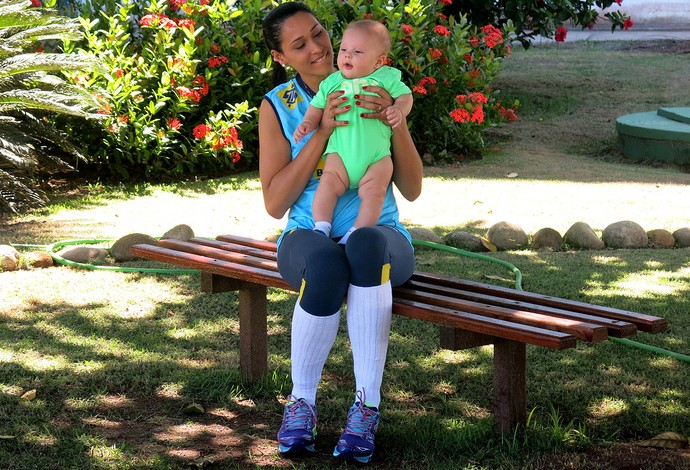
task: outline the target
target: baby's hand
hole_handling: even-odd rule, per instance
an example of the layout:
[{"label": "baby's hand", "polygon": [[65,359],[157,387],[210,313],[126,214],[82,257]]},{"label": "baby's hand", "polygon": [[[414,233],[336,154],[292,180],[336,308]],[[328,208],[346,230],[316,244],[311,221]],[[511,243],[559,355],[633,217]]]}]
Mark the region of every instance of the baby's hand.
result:
[{"label": "baby's hand", "polygon": [[403,119],[403,113],[400,108],[393,105],[389,107],[382,111],[382,113],[386,118],[389,124],[393,129],[399,126]]},{"label": "baby's hand", "polygon": [[293,138],[294,142],[300,142],[311,130],[311,126],[309,122],[302,122],[297,128],[293,134]]}]

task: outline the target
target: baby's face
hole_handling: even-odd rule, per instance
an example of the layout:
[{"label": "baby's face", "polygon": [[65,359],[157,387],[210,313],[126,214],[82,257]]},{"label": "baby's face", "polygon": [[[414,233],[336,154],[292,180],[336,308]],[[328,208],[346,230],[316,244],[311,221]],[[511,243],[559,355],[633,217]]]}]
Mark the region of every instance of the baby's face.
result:
[{"label": "baby's face", "polygon": [[377,68],[377,59],[382,56],[380,46],[375,43],[373,37],[360,30],[347,30],[343,36],[338,54],[337,61],[338,67],[343,76],[349,79],[362,77],[373,73]]}]

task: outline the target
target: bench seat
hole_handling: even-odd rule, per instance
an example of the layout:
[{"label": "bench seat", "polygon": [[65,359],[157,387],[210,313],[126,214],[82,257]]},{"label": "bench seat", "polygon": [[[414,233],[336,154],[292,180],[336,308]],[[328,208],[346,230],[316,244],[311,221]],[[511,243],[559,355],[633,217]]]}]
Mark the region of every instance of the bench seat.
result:
[{"label": "bench seat", "polygon": [[[606,340],[610,336],[625,338],[633,336],[639,331],[655,333],[666,331],[668,324],[664,318],[481,283],[416,271],[409,281],[393,290],[393,313],[440,325],[440,345],[444,348],[456,350],[494,344],[493,400],[494,426],[497,435],[511,432],[515,426],[526,422],[526,344],[560,350],[576,347],[578,341],[594,343]],[[220,235],[216,239],[196,238],[185,241],[168,239],[160,240],[157,245],[136,245],[131,249],[134,256],[201,271],[201,288],[206,292],[238,291],[240,324],[240,371],[245,380],[257,380],[268,372],[266,339],[267,287],[295,290],[281,278],[277,267],[275,243],[231,235]]]}]

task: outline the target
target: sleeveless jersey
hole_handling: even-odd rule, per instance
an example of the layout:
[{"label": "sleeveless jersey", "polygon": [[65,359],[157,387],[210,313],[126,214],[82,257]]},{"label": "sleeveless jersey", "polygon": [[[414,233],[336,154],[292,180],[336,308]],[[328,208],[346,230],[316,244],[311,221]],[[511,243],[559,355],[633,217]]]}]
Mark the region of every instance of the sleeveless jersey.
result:
[{"label": "sleeveless jersey", "polygon": [[[298,76],[278,86],[269,92],[264,97],[274,109],[282,130],[283,136],[291,145],[292,160],[296,157],[310,136],[309,135],[300,142],[294,142],[292,137],[297,127],[301,122],[314,95],[313,91]],[[314,229],[314,221],[312,215],[312,202],[323,168],[322,158],[302,193],[289,210],[288,219],[284,234],[296,228]],[[358,213],[360,202],[356,189],[348,189],[337,201],[332,222],[331,237],[335,238],[342,237],[346,232],[353,225]],[[381,214],[377,224],[393,227],[403,234],[411,244],[411,237],[409,233],[399,221],[399,213],[393,192],[391,182],[387,189]],[[282,242],[282,235],[277,243]]]}]

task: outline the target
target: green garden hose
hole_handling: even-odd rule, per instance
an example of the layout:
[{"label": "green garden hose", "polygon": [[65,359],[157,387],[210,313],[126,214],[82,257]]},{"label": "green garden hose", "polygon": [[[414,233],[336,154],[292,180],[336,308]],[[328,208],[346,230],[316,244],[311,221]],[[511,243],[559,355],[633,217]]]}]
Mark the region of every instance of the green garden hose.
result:
[{"label": "green garden hose", "polygon": [[[59,264],[81,269],[133,273],[168,274],[196,274],[199,270],[187,269],[126,267],[114,266],[100,266],[84,263],[79,263],[65,259],[56,253],[61,247],[76,245],[89,245],[113,242],[109,239],[87,239],[85,240],[70,240],[57,242],[49,245],[15,244],[11,246],[26,248],[43,249]],[[413,245],[427,247],[498,264],[508,268],[515,276],[515,290],[522,290],[522,273],[516,266],[508,262],[487,256],[437,243],[421,240],[413,240]],[[652,352],[679,360],[686,363],[690,363],[690,356],[622,338],[609,337],[614,341],[632,347]]]},{"label": "green garden hose", "polygon": [[197,273],[199,270],[172,268],[151,268],[135,267],[113,266],[102,266],[85,263],[80,263],[68,260],[57,254],[56,252],[65,246],[80,245],[92,245],[106,243],[110,243],[114,241],[109,239],[87,239],[83,240],[70,240],[57,242],[49,245],[11,245],[16,247],[31,248],[37,248],[45,250],[53,259],[57,263],[74,268],[98,271],[108,271],[130,273],[169,274],[190,274]]},{"label": "green garden hose", "polygon": [[413,240],[412,243],[416,246],[422,246],[448,252],[459,255],[473,258],[498,264],[508,268],[515,276],[515,290],[522,290],[522,272],[514,265],[505,261],[465,250],[460,249],[437,243],[423,240]]},{"label": "green garden hose", "polygon": [[[521,285],[522,279],[522,273],[517,267],[508,262],[472,252],[432,242],[420,240],[413,240],[413,245],[418,245],[449,252],[455,254],[493,262],[504,266],[511,270],[515,275],[515,290],[523,290]],[[656,353],[665,356],[673,358],[683,362],[690,363],[690,356],[637,342],[628,339],[613,337],[609,337],[610,340],[632,347]]]}]

